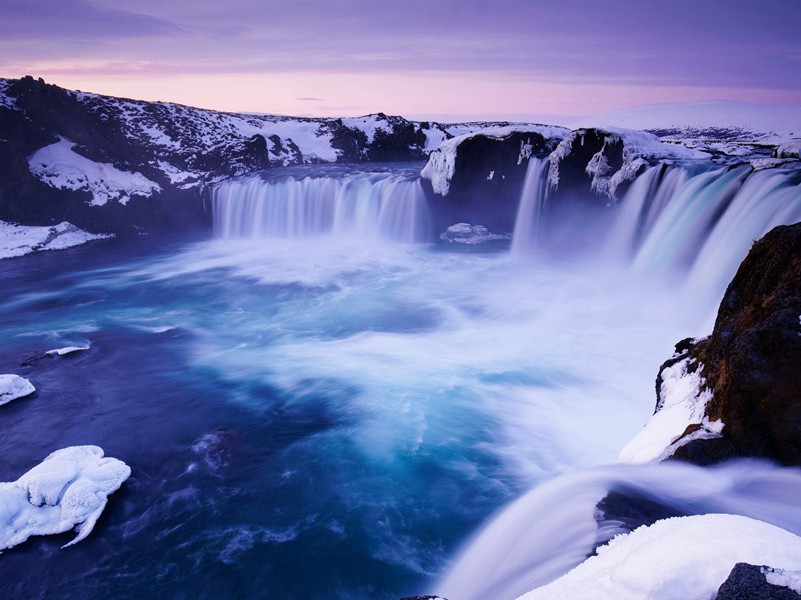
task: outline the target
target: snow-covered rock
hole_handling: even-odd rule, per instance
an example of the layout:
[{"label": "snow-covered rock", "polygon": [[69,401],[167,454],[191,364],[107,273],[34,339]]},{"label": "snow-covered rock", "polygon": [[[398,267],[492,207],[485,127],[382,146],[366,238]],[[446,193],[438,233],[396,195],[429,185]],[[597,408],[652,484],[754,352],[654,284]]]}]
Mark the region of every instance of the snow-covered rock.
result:
[{"label": "snow-covered rock", "polygon": [[598,549],[597,553],[555,581],[521,596],[522,600],[551,600],[557,598],[580,598],[584,600],[711,600],[736,563],[743,562],[770,566],[775,569],[801,570],[801,537],[768,523],[737,515],[709,514],[666,519],[617,537]]},{"label": "snow-covered rock", "polygon": [[[663,161],[678,161],[709,160],[710,154],[679,145],[664,143],[654,135],[647,132],[614,128],[607,129],[580,129],[573,131],[563,139],[549,157],[549,170],[548,179],[551,189],[558,189],[563,179],[562,175],[568,160],[577,158],[588,178],[590,190],[614,200],[618,187],[624,182],[633,180],[647,165]],[[589,148],[595,151],[585,160]],[[574,170],[579,165],[568,165]]]},{"label": "snow-covered rock", "polygon": [[473,225],[466,223],[457,223],[447,228],[447,230],[439,235],[440,240],[449,242],[474,245],[496,240],[506,240],[511,239],[511,234],[498,234],[490,232],[487,228],[481,225]]},{"label": "snow-covered rock", "polygon": [[131,470],[125,463],[115,458],[105,457],[102,449],[96,446],[72,446],[53,452],[42,462],[13,482],[0,482],[0,550],[11,548],[25,541],[31,536],[63,533],[75,528],[78,535],[64,547],[73,545],[89,535],[107,504],[108,496],[118,489],[130,475]]},{"label": "snow-covered rock", "polygon": [[53,226],[25,226],[0,221],[0,259],[20,256],[38,251],[63,249],[83,244],[90,241],[114,237],[110,234],[93,234],[82,230],[67,222],[63,222]]},{"label": "snow-covered rock", "polygon": [[688,357],[664,367],[660,374],[661,383],[657,410],[637,436],[628,443],[621,452],[619,458],[620,462],[636,464],[661,461],[671,456],[677,448],[694,440],[720,437],[724,424],[720,421],[710,421],[706,414],[706,408],[713,395],[707,388],[701,373],[703,367]]},{"label": "snow-covered rock", "polygon": [[16,399],[27,396],[35,392],[35,388],[30,381],[15,374],[0,374],[0,405],[4,405]]},{"label": "snow-covered rock", "polygon": [[[430,182],[435,193],[442,196],[449,195],[451,180],[455,174],[457,158],[460,149],[465,143],[478,138],[500,141],[510,139],[513,135],[524,136],[528,134],[535,134],[544,140],[561,139],[568,133],[567,129],[560,127],[540,125],[510,125],[499,127],[487,128],[482,130],[457,136],[445,141],[430,155],[427,163],[421,172],[421,176]],[[517,164],[520,164],[531,156],[533,146],[530,139],[519,141],[520,147]]]},{"label": "snow-covered rock", "polygon": [[801,139],[793,139],[778,145],[776,151],[776,158],[794,158],[796,159],[801,158]]}]

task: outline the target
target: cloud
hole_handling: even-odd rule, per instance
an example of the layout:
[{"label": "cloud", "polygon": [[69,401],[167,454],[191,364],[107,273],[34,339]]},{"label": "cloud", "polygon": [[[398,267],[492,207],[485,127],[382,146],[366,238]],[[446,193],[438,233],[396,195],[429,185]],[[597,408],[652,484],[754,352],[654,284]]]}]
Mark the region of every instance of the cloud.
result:
[{"label": "cloud", "polygon": [[32,40],[45,39],[50,41],[84,39],[106,39],[151,36],[159,37],[175,35],[183,32],[183,28],[177,24],[149,15],[93,5],[82,0],[3,0],[2,12],[0,12],[0,25],[5,39],[17,39]]}]

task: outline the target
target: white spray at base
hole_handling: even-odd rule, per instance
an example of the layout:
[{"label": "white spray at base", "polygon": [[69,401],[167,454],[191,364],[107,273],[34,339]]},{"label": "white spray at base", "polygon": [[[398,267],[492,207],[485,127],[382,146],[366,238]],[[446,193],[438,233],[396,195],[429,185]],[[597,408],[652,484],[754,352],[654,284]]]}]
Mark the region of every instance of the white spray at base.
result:
[{"label": "white spray at base", "polygon": [[741,460],[714,467],[698,467],[678,462],[635,466],[619,465],[590,469],[558,477],[539,486],[501,510],[467,544],[450,569],[435,586],[434,593],[453,600],[512,599],[552,581],[584,561],[598,543],[609,539],[622,530],[610,521],[599,527],[595,519],[597,504],[610,489],[632,492],[642,497],[651,498],[681,514],[704,514],[719,513],[741,515],[769,523],[796,534],[801,534],[801,523],[798,519],[797,499],[801,493],[801,470],[781,467],[755,460]]}]

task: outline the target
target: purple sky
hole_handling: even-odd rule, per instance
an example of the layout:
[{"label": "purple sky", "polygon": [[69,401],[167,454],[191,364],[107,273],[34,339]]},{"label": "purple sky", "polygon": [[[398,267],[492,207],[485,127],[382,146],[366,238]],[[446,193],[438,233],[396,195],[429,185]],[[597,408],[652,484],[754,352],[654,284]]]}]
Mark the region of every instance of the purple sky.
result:
[{"label": "purple sky", "polygon": [[481,0],[234,0],[222,1],[194,0],[0,0],[0,76],[32,74],[69,87],[146,99],[170,100],[211,108],[292,114],[351,115],[379,111],[409,115],[516,116],[543,114],[584,115],[645,103],[716,99],[801,105],[801,0]]}]

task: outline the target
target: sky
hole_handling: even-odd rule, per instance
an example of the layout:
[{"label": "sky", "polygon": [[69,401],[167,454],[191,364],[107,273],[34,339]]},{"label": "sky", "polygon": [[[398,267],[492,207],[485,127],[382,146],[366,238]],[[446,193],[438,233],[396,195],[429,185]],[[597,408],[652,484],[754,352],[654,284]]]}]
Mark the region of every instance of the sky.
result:
[{"label": "sky", "polygon": [[801,105],[801,0],[371,0],[0,0],[0,77],[31,75],[70,88],[148,100],[163,100],[222,110],[317,116],[352,116],[376,112],[445,120],[472,118],[526,118],[545,115],[585,116],[642,104],[707,100],[734,100],[767,104]]}]

